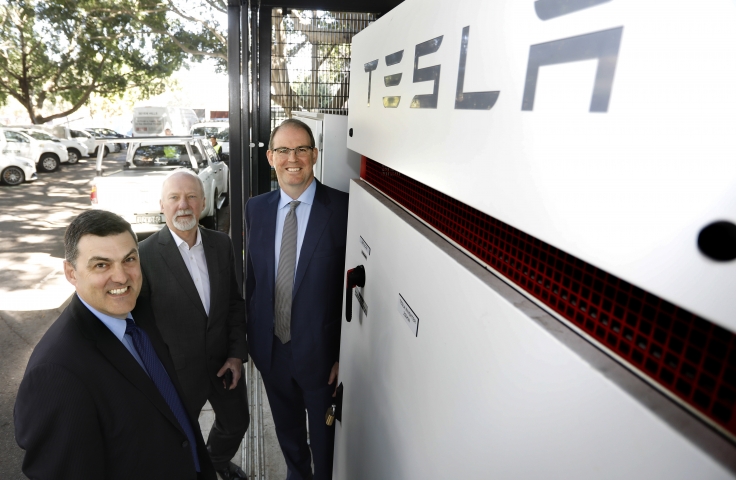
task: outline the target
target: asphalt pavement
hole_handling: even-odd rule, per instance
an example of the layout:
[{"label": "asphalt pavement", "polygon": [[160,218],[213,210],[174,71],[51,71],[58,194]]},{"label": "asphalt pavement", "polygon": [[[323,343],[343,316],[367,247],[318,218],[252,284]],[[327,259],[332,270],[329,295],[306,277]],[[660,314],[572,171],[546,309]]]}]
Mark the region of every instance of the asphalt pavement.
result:
[{"label": "asphalt pavement", "polygon": [[83,159],[75,165],[62,164],[57,172],[39,173],[37,181],[13,187],[0,184],[0,230],[2,234],[2,247],[0,251],[0,365],[0,479],[23,479],[21,472],[23,453],[14,440],[13,407],[17,391],[32,350],[48,328],[59,315],[73,292],[73,287],[65,280],[63,272],[63,233],[72,218],[90,208],[89,183],[94,175],[94,159]]}]

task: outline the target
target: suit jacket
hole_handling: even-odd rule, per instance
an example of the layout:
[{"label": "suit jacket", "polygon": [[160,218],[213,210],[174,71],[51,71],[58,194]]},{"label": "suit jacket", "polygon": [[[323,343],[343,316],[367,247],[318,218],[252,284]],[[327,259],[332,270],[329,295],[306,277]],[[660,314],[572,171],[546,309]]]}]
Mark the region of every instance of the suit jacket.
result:
[{"label": "suit jacket", "polygon": [[232,242],[227,234],[200,228],[210,284],[210,309],[207,315],[195,285],[168,226],[141,242],[139,247],[141,264],[144,276],[142,290],[138,305],[150,305],[154,314],[156,324],[170,350],[177,373],[185,393],[202,389],[208,381],[213,382],[215,391],[222,395],[236,395],[235,391],[229,391],[222,388],[222,379],[215,376],[228,357],[247,360],[248,356],[244,320],[244,303],[238,287],[235,274]]},{"label": "suit jacket", "polygon": [[[327,383],[331,367],[339,360],[340,329],[341,325],[348,209],[348,194],[320,184],[316,179],[317,187],[296,269],[292,303],[291,340],[296,378],[304,388],[324,387]],[[247,331],[251,357],[260,371],[270,371],[274,329],[275,238],[277,209],[281,193],[277,190],[252,198],[246,205],[245,219],[246,223],[247,251],[246,293]]]},{"label": "suit jacket", "polygon": [[[155,385],[127,349],[93,313],[83,305],[75,294],[70,304],[38,343],[30,359],[16,399],[14,414],[16,441],[26,452],[23,463],[23,473],[32,479],[157,479],[164,478],[193,479],[197,477],[187,437]],[[181,395],[172,362],[148,312],[133,314],[137,325],[147,332],[159,358]],[[203,478],[212,479],[216,476],[195,418],[189,418],[195,432]]]}]

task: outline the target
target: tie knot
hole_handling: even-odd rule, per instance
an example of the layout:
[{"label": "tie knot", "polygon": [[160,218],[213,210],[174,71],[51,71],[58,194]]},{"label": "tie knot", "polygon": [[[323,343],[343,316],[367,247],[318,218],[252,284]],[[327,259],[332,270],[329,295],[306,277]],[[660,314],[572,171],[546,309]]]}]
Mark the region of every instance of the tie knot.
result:
[{"label": "tie knot", "polygon": [[127,318],[125,319],[126,323],[126,327],[125,334],[131,335],[134,330],[138,328],[133,319],[131,318]]},{"label": "tie knot", "polygon": [[290,207],[290,212],[293,212],[296,208],[301,202],[299,201],[293,201],[289,203]]}]

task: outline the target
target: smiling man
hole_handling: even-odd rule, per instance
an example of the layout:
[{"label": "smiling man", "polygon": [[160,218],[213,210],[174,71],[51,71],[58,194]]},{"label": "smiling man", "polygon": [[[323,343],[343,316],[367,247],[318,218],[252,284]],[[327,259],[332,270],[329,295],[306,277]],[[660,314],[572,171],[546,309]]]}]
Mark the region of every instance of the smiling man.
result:
[{"label": "smiling man", "polygon": [[248,358],[244,324],[244,303],[236,281],[232,241],[225,233],[199,228],[198,221],[205,207],[204,191],[201,179],[189,170],[176,170],[162,184],[160,206],[166,220],[166,226],[142,242],[140,249],[144,278],[140,305],[150,304],[159,330],[171,353],[189,412],[195,419],[208,400],[215,413],[215,421],[208,438],[207,447],[216,470],[223,480],[246,479],[245,472],[230,460],[236,453],[249,424],[249,418],[245,380],[241,378],[243,362]]},{"label": "smiling man", "polygon": [[[312,132],[306,124],[296,119],[288,119],[272,131],[267,156],[276,173],[280,189],[253,198],[246,204],[247,267],[246,292],[247,329],[250,354],[261,373],[274,419],[278,440],[287,463],[289,480],[308,479],[326,480],[332,478],[334,427],[325,425],[325,413],[331,405],[337,383],[342,299],[347,226],[348,194],[323,185],[315,179],[313,169],[318,157]],[[309,424],[309,443],[307,439],[305,408]]]},{"label": "smiling man", "polygon": [[67,307],[34,349],[18,392],[14,412],[16,441],[25,451],[23,473],[33,479],[155,479],[166,478],[189,479],[216,479],[215,472],[208,458],[197,420],[186,413],[171,359],[149,312],[142,310],[132,315],[142,284],[137,241],[129,224],[115,213],[92,209],[76,217],[68,227],[64,238],[65,254],[64,269],[67,280],[75,287],[76,293]]}]

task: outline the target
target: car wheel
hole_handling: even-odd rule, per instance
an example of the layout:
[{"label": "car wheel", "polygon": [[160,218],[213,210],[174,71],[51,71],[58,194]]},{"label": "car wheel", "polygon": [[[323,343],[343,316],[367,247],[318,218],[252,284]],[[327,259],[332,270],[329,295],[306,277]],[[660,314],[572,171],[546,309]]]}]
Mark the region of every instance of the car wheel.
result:
[{"label": "car wheel", "polygon": [[2,173],[2,179],[6,184],[11,185],[19,185],[25,181],[25,175],[22,169],[18,167],[14,166],[8,166]]},{"label": "car wheel", "polygon": [[78,162],[80,158],[80,154],[81,153],[76,150],[69,150],[68,153],[68,163],[70,164],[74,164]]},{"label": "car wheel", "polygon": [[[109,154],[109,150],[106,146],[103,151],[103,158],[107,156]],[[93,156],[96,157],[98,153],[98,148],[95,149],[93,153]]]},{"label": "car wheel", "polygon": [[53,172],[57,170],[59,166],[60,162],[59,158],[55,155],[51,154],[43,154],[38,163],[38,169],[43,172]]}]

